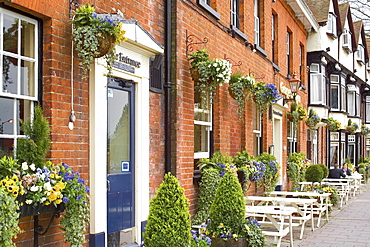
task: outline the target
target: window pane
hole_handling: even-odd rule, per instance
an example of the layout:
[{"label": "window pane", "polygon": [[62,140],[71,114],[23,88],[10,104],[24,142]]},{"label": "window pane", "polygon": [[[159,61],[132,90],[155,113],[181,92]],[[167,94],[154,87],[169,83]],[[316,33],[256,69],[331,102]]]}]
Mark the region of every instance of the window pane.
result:
[{"label": "window pane", "polygon": [[[366,114],[365,112],[366,116],[365,115],[366,118],[366,123],[370,123],[370,103],[368,100],[366,103]],[[367,96],[366,98],[368,98]]]},{"label": "window pane", "polygon": [[4,43],[3,48],[4,50],[10,52],[17,54],[18,54],[18,19],[15,18],[7,15],[4,15],[4,24],[3,31],[4,29],[3,40]]},{"label": "window pane", "polygon": [[24,133],[20,131],[20,120],[24,121],[22,122],[30,120],[31,116],[32,108],[32,101],[26,100],[17,100],[17,102],[16,107],[17,107],[16,111],[17,119],[15,119],[14,123],[16,126],[17,135],[24,134]]},{"label": "window pane", "polygon": [[13,155],[13,151],[14,141],[13,139],[5,138],[4,139],[0,139],[0,157],[2,157],[6,155],[8,156],[12,156]]},{"label": "window pane", "polygon": [[31,96],[35,96],[35,70],[35,64],[34,62],[26,61],[21,61],[21,93],[22,95]]},{"label": "window pane", "polygon": [[338,164],[338,147],[336,144],[335,146],[331,146],[330,149],[330,165],[331,167],[335,165],[333,164]]},{"label": "window pane", "polygon": [[14,100],[12,99],[4,98],[0,98],[0,104],[1,108],[0,115],[0,134],[14,134],[14,130],[13,126],[14,122]]},{"label": "window pane", "polygon": [[354,92],[350,92],[347,94],[348,98],[348,111],[349,115],[353,116],[354,114],[355,116],[355,101]]},{"label": "window pane", "polygon": [[209,139],[208,134],[208,126],[200,125],[194,125],[194,152],[207,152],[209,151],[208,148]]},{"label": "window pane", "polygon": [[7,56],[3,55],[3,92],[14,93],[12,94],[17,94],[17,87],[18,75],[17,71],[18,67],[18,60],[14,58]]},{"label": "window pane", "polygon": [[338,97],[339,95],[338,89],[339,89],[338,85],[331,85],[331,99],[330,97],[331,103],[331,107],[334,109],[338,109],[339,107]]},{"label": "window pane", "polygon": [[35,25],[31,23],[25,21],[21,21],[22,31],[21,32],[21,54],[22,56],[26,56],[31,58],[35,58]]}]

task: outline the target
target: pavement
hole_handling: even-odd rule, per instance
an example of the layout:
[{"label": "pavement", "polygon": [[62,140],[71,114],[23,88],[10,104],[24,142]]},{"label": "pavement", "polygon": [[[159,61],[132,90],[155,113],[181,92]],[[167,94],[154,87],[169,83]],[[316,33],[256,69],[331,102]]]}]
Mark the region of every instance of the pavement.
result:
[{"label": "pavement", "polygon": [[[293,227],[294,246],[305,247],[311,247],[315,246],[324,247],[359,247],[370,246],[370,181],[362,187],[362,192],[350,198],[348,202],[341,208],[334,207],[329,216],[329,220],[327,223],[325,215],[321,220],[321,225],[319,229],[315,227],[315,231],[311,231],[311,223],[309,220],[306,224],[304,235],[302,240],[299,239],[300,227]],[[290,247],[289,234],[282,239],[281,247]],[[273,237],[267,237],[268,246],[276,246]],[[315,225],[317,222],[315,218]]]}]

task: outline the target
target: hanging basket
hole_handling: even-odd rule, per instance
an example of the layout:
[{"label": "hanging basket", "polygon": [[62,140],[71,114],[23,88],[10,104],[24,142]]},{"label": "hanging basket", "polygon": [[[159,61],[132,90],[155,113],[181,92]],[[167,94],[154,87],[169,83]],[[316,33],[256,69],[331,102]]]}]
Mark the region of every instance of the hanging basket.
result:
[{"label": "hanging basket", "polygon": [[95,58],[99,58],[102,57],[107,54],[115,47],[115,43],[116,41],[113,35],[106,34],[102,34],[102,35],[97,37],[98,39],[99,44],[98,46],[99,54],[96,55]]},{"label": "hanging basket", "polygon": [[198,81],[199,83],[200,75],[198,69],[199,68],[190,68],[191,78],[192,76],[193,81],[197,83]]}]

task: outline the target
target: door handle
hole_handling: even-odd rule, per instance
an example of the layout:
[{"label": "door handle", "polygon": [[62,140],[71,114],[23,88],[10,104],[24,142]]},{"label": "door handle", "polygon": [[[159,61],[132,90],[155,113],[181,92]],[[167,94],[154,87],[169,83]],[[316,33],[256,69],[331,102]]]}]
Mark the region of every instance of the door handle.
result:
[{"label": "door handle", "polygon": [[110,182],[111,181],[107,180],[107,191],[110,191]]}]

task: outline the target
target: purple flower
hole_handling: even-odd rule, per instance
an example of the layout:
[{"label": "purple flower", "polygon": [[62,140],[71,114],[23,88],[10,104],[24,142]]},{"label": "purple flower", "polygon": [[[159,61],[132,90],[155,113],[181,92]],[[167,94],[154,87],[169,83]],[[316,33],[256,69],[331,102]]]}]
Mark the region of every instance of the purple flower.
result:
[{"label": "purple flower", "polygon": [[78,195],[80,196],[77,196],[76,200],[79,201],[82,197],[82,195]]},{"label": "purple flower", "polygon": [[63,197],[62,202],[64,203],[66,203],[70,200],[66,197]]}]

